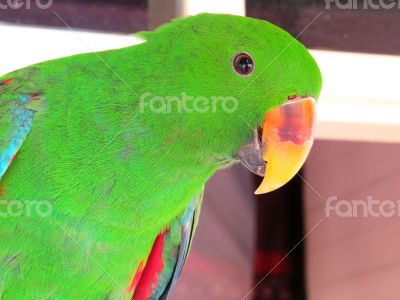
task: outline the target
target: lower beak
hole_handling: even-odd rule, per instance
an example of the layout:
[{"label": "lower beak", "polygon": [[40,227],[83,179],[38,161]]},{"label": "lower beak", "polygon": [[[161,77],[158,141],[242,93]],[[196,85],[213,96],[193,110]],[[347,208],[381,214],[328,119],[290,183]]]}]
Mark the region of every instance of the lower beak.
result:
[{"label": "lower beak", "polygon": [[313,143],[314,136],[315,114],[315,100],[310,97],[303,98],[295,97],[279,107],[272,110],[266,114],[262,127],[262,133],[261,138],[256,131],[252,142],[244,146],[238,153],[238,157],[247,168],[258,175],[264,176],[264,179],[254,194],[261,194],[273,191],[279,188],[285,184],[296,175],[304,163],[309,153]]}]

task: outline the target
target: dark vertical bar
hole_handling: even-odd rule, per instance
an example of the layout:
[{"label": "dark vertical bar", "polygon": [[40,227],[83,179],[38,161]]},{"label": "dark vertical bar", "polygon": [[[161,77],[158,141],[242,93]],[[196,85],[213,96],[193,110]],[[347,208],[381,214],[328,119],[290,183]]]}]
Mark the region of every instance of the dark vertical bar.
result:
[{"label": "dark vertical bar", "polygon": [[[269,194],[257,196],[257,222],[256,245],[254,267],[254,284],[260,283],[253,293],[253,300],[302,300],[306,299],[305,281],[304,252],[304,247],[302,243],[295,247],[302,239],[304,235],[303,221],[302,194],[303,185],[300,177],[298,175],[285,186],[276,191]],[[260,178],[255,178],[256,183],[260,184]]]}]

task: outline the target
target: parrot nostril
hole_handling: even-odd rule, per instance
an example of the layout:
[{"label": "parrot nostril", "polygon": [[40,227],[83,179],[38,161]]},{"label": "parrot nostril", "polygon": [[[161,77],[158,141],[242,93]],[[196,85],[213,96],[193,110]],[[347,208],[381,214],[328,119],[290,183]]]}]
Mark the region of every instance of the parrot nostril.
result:
[{"label": "parrot nostril", "polygon": [[288,95],[288,100],[291,101],[293,101],[298,99],[301,97],[298,95],[290,95],[289,97]]}]

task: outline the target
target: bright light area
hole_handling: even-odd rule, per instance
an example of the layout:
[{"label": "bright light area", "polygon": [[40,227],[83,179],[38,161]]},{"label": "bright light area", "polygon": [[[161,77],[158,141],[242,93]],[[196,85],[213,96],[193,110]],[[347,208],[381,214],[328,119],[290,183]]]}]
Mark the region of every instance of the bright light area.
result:
[{"label": "bright light area", "polygon": [[215,13],[224,13],[238,15],[245,15],[245,1],[243,0],[195,0],[196,1],[190,0],[186,0],[183,5],[184,9],[184,15],[193,15],[204,12]]},{"label": "bright light area", "polygon": [[[400,95],[398,91],[398,77],[397,73],[400,68],[400,57],[392,56],[360,54],[329,51],[311,51],[322,70],[324,81],[323,93],[318,104],[318,115],[317,138],[360,141],[387,142],[400,142]],[[61,29],[56,29],[0,24],[0,36],[2,37],[1,56],[6,59],[0,59],[0,74],[5,74],[9,72],[38,62],[79,53],[105,50],[133,45],[144,41],[133,36],[125,35]],[[219,5],[212,5],[217,9]],[[198,9],[204,4],[199,4]]]},{"label": "bright light area", "polygon": [[317,134],[319,138],[328,139],[335,139],[360,141],[400,142],[400,94],[398,90],[398,77],[397,73],[400,67],[400,57],[394,56],[363,54],[327,51],[311,51],[320,66],[324,80],[323,91],[318,104],[318,121]]},{"label": "bright light area", "polygon": [[45,27],[33,27],[4,24],[0,23],[1,48],[0,49],[1,56],[0,63],[0,75],[36,63],[52,59],[71,55],[81,53],[106,50],[109,49],[125,47],[142,42],[142,40],[133,36],[118,34],[113,34],[76,30],[72,31],[67,29],[53,29]]}]

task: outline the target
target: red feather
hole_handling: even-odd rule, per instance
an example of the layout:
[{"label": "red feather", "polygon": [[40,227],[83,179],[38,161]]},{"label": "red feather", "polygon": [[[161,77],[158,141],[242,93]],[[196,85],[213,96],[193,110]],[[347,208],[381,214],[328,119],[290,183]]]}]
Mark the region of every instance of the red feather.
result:
[{"label": "red feather", "polygon": [[10,79],[6,79],[1,82],[1,83],[6,84],[6,85],[11,83],[13,80],[13,78],[8,78]]},{"label": "red feather", "polygon": [[133,287],[134,292],[132,300],[147,300],[152,294],[152,289],[157,286],[158,280],[158,276],[162,273],[164,266],[163,256],[164,238],[164,231],[156,238],[151,251],[147,260],[144,270],[141,270],[141,265],[140,263],[131,285]]}]

